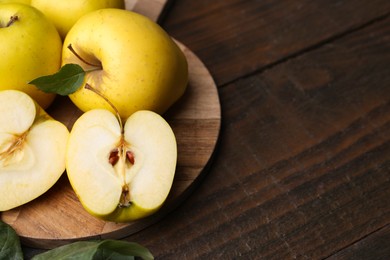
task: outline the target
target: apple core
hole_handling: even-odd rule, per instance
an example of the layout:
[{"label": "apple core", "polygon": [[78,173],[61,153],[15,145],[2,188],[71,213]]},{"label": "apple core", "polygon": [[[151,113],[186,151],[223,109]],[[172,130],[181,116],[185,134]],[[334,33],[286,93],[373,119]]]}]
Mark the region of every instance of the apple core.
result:
[{"label": "apple core", "polygon": [[26,132],[20,135],[15,135],[8,140],[6,141],[2,144],[0,144],[0,167],[6,167],[11,164],[16,163],[23,157],[21,153],[23,153],[23,148],[28,132],[27,130]]}]

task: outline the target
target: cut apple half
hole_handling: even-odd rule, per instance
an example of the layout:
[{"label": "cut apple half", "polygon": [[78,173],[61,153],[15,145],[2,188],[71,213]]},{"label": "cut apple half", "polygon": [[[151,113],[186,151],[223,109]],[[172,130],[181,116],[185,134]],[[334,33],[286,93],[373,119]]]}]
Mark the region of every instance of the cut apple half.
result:
[{"label": "cut apple half", "polygon": [[177,148],[175,136],[169,124],[161,116],[154,112],[144,110],[136,112],[129,117],[123,126],[116,116],[108,110],[96,109],[84,113],[75,123],[70,134],[66,158],[66,167],[69,180],[81,203],[88,212],[95,216],[106,220],[118,222],[127,222],[148,216],[158,210],[167,198],[172,185],[176,168],[177,156]]},{"label": "cut apple half", "polygon": [[21,91],[11,90],[0,91],[0,211],[5,211],[17,207],[30,201],[40,196],[56,183],[59,178],[65,170],[65,158],[66,146],[69,134],[68,129],[61,123],[53,119],[29,96]]}]

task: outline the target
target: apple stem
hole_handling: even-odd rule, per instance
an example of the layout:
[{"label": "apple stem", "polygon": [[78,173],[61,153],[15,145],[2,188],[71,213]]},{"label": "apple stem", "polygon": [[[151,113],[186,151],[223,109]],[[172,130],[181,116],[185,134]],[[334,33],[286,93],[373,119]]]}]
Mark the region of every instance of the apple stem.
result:
[{"label": "apple stem", "polygon": [[122,188],[122,192],[119,204],[119,208],[127,208],[131,205],[130,194],[128,185],[124,185]]},{"label": "apple stem", "polygon": [[19,20],[19,17],[16,15],[14,15],[10,17],[10,19],[6,25],[6,27],[10,27],[12,24],[18,20]]},{"label": "apple stem", "polygon": [[102,69],[102,65],[100,63],[99,65],[91,63],[82,58],[74,49],[72,46],[72,44],[69,44],[67,47],[79,60],[86,64],[94,67],[99,67],[97,68]]},{"label": "apple stem", "polygon": [[85,89],[91,90],[92,91],[96,94],[98,95],[106,101],[115,112],[120,125],[120,128],[123,136],[124,130],[121,118],[119,112],[112,102],[102,93],[87,83],[85,85]]}]

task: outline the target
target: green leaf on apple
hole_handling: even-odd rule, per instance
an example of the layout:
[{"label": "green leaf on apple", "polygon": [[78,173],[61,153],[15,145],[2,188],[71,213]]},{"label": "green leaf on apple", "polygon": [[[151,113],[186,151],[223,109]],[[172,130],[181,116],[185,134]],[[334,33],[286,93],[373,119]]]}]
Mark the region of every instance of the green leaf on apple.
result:
[{"label": "green leaf on apple", "polygon": [[80,65],[76,64],[65,64],[57,73],[50,75],[40,77],[33,80],[28,83],[34,85],[41,90],[47,93],[55,93],[64,96],[74,93],[83,84],[86,73]]},{"label": "green leaf on apple", "polygon": [[23,259],[23,255],[19,238],[15,231],[8,225],[0,221],[0,259]]}]

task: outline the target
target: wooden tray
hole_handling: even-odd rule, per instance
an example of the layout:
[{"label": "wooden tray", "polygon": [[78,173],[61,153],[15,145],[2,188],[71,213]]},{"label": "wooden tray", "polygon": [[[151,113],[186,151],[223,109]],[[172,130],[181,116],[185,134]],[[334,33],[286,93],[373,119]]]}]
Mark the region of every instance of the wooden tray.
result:
[{"label": "wooden tray", "polygon": [[[187,57],[189,65],[189,85],[184,97],[169,110],[164,116],[173,128],[177,139],[178,147],[178,165],[173,185],[169,196],[163,207],[156,213],[148,218],[128,223],[117,223],[102,221],[90,215],[83,209],[69,183],[65,173],[55,185],[46,193],[37,199],[20,207],[1,214],[1,219],[12,226],[21,238],[22,243],[29,246],[48,249],[77,240],[113,238],[118,239],[130,235],[156,222],[182,202],[192,191],[203,175],[209,163],[216,145],[220,130],[221,118],[220,104],[216,85],[204,64],[188,49],[183,45],[178,43]],[[47,112],[71,129],[75,121],[82,113],[70,101],[67,97],[58,97]],[[166,1],[148,0],[137,1],[131,0],[126,2],[126,8],[145,14],[154,20],[158,20],[158,15],[165,6]]]}]

